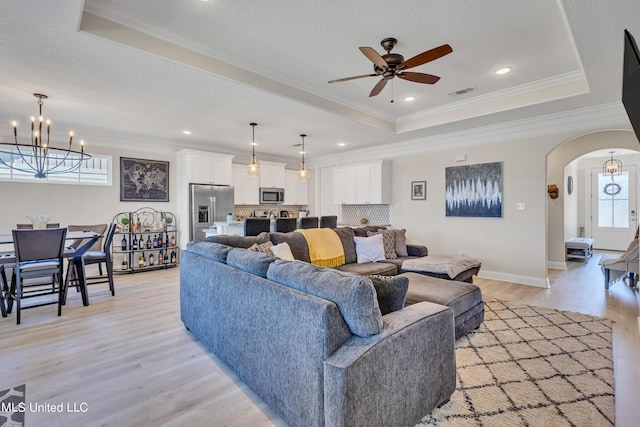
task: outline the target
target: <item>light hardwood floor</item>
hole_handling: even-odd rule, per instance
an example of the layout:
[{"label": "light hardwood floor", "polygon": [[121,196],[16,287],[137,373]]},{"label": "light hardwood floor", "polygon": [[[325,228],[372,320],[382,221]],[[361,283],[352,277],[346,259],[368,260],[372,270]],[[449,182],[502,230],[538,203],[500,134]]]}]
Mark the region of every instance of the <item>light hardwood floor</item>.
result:
[{"label": "light hardwood floor", "polygon": [[[62,316],[57,318],[54,305],[24,311],[21,325],[15,325],[15,315],[0,320],[0,389],[26,383],[27,404],[63,405],[64,412],[26,412],[26,426],[266,426],[282,424],[259,400],[195,342],[183,327],[179,317],[179,269],[162,271],[116,277],[116,297],[111,297],[104,284],[90,288],[90,306],[84,308],[76,292],[72,290]],[[608,317],[614,321],[614,361],[616,396],[616,426],[636,426],[640,417],[637,389],[640,384],[640,342],[637,326],[638,306],[635,291],[619,283],[604,292],[597,254],[587,264],[571,263],[568,271],[550,271],[552,289],[543,289],[484,279],[475,279],[485,296]]]}]

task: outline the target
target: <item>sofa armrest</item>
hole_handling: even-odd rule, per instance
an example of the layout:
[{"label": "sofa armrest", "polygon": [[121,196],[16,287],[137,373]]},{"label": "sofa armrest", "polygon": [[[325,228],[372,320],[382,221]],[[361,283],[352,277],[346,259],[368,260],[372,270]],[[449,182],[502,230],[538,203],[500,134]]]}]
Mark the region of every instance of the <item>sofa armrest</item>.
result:
[{"label": "sofa armrest", "polygon": [[428,255],[428,251],[427,247],[420,245],[411,244],[407,244],[407,251],[409,256],[417,256],[421,257],[426,256]]},{"label": "sofa armrest", "polygon": [[383,316],[384,326],[382,333],[368,338],[352,337],[324,362],[324,400],[325,424],[335,426],[369,425],[384,426],[415,425],[436,406],[449,399],[456,386],[454,324],[453,311],[445,306],[426,302],[422,302]]}]

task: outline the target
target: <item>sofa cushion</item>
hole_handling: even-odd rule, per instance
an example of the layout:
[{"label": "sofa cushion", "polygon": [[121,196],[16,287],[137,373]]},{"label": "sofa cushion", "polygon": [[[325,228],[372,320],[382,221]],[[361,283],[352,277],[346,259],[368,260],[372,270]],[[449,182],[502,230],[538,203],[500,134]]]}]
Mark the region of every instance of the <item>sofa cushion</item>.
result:
[{"label": "sofa cushion", "polygon": [[376,290],[377,298],[380,309],[383,316],[389,313],[400,310],[404,307],[410,280],[406,277],[396,276],[389,276],[371,275],[365,277],[371,280],[373,285]]},{"label": "sofa cushion", "polygon": [[257,236],[246,236],[224,235],[218,235],[210,236],[205,239],[206,242],[210,242],[219,243],[234,247],[244,248],[246,249],[250,247],[254,244],[261,244],[266,242],[270,240],[270,234],[266,232],[262,232]]},{"label": "sofa cushion", "polygon": [[362,275],[378,275],[393,276],[398,274],[398,267],[392,263],[382,262],[370,263],[366,263],[360,264],[356,263],[346,264],[337,268],[338,270],[355,274]]},{"label": "sofa cushion", "polygon": [[307,241],[301,233],[293,232],[284,233],[280,232],[271,232],[270,235],[271,241],[276,245],[285,242],[289,244],[292,254],[296,260],[304,261],[310,263],[311,261]]},{"label": "sofa cushion", "polygon": [[383,243],[383,236],[379,234],[371,237],[354,237],[355,247],[356,245],[357,263],[365,263],[374,262],[385,259]]},{"label": "sofa cushion", "polygon": [[256,275],[266,278],[269,266],[275,259],[262,252],[254,252],[240,248],[234,248],[228,253],[227,260],[227,264],[231,266],[250,273]]},{"label": "sofa cushion", "polygon": [[196,242],[192,241],[187,243],[187,250],[188,250],[197,254],[221,263],[226,263],[228,254],[233,248],[230,246],[218,243],[204,242]]},{"label": "sofa cushion", "polygon": [[342,273],[333,269],[316,266],[305,262],[276,260],[268,267],[267,278],[275,282],[313,295],[333,302],[337,305],[345,321],[353,334],[363,337],[379,334],[382,330],[383,322],[375,290],[371,281],[360,276]]},{"label": "sofa cushion", "polygon": [[349,227],[342,227],[333,229],[341,240],[344,251],[346,264],[353,263],[357,263],[357,258],[355,244],[354,239],[355,235],[353,229]]},{"label": "sofa cushion", "polygon": [[395,249],[395,234],[394,230],[382,230],[374,232],[367,232],[367,236],[370,237],[378,234],[382,234],[383,238],[383,247],[385,259],[396,259],[397,255]]},{"label": "sofa cushion", "polygon": [[290,261],[294,261],[295,259],[292,253],[289,244],[284,242],[270,248],[271,252],[274,257],[281,259]]}]

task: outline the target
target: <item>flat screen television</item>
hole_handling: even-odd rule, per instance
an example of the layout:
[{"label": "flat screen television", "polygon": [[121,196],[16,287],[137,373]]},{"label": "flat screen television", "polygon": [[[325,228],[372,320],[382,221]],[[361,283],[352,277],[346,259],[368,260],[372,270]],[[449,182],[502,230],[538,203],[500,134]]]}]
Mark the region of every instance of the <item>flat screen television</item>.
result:
[{"label": "flat screen television", "polygon": [[622,101],[633,128],[640,143],[640,52],[632,35],[625,29],[624,33],[625,37],[623,76]]}]

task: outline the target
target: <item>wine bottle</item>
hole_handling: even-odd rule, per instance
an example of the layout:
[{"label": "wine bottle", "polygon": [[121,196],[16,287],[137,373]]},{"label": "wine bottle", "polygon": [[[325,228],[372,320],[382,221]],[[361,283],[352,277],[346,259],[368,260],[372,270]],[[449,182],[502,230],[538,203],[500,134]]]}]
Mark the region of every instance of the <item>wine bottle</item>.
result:
[{"label": "wine bottle", "polygon": [[127,270],[128,268],[128,264],[126,256],[123,259],[121,266],[121,270]]},{"label": "wine bottle", "polygon": [[123,235],[123,237],[121,243],[121,249],[124,251],[128,250],[127,249],[127,241],[126,236]]},{"label": "wine bottle", "polygon": [[153,248],[157,248],[158,246],[158,240],[157,235],[154,235],[154,238],[152,244]]},{"label": "wine bottle", "polygon": [[171,255],[171,261],[169,261],[173,264],[177,263],[176,262],[176,254],[175,250],[172,250]]},{"label": "wine bottle", "polygon": [[153,266],[155,262],[153,253],[151,253],[149,257],[149,265],[152,266]]},{"label": "wine bottle", "polygon": [[158,237],[158,247],[161,248],[163,247],[163,242],[162,233],[160,233]]},{"label": "wine bottle", "polygon": [[138,242],[136,237],[134,233],[132,243],[132,250],[137,250],[138,248]]},{"label": "wine bottle", "polygon": [[143,252],[139,257],[138,262],[138,264],[140,268],[144,267],[145,263],[145,260]]},{"label": "wine bottle", "polygon": [[170,241],[171,242],[170,245],[171,247],[175,247],[175,235],[172,235]]},{"label": "wine bottle", "polygon": [[163,263],[166,264],[168,264],[169,261],[168,252],[169,251],[165,252],[164,257]]},{"label": "wine bottle", "polygon": [[157,259],[158,265],[164,264],[163,263],[163,252],[164,251],[160,250],[158,256],[158,261]]}]

